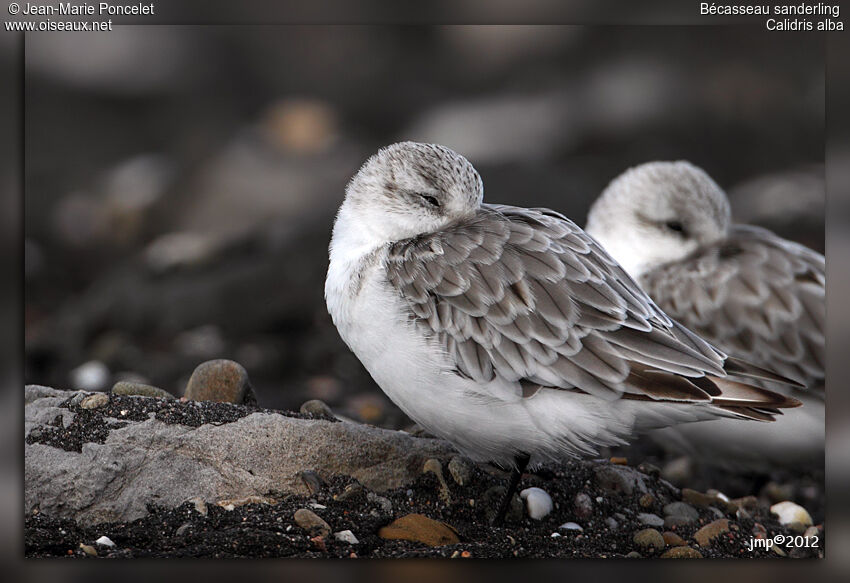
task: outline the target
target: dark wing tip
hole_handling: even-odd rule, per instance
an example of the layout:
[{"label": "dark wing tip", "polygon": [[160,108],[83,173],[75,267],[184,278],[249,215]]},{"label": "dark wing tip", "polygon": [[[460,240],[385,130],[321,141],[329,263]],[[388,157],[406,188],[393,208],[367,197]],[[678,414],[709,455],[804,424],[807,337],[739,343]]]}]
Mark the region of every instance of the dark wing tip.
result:
[{"label": "dark wing tip", "polygon": [[724,369],[728,374],[770,381],[795,387],[805,389],[806,385],[794,380],[775,373],[746,361],[735,357],[729,356],[724,363]]}]

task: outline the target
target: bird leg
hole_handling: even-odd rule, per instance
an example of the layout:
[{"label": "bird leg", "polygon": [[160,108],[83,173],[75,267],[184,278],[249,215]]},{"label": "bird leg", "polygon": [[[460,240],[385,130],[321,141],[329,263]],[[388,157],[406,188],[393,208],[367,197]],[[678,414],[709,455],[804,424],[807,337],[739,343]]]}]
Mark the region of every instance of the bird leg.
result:
[{"label": "bird leg", "polygon": [[492,526],[501,526],[504,522],[505,517],[521,477],[529,462],[530,458],[529,454],[520,454],[515,459],[515,466],[512,471],[507,489],[499,505],[498,510],[491,523]]}]

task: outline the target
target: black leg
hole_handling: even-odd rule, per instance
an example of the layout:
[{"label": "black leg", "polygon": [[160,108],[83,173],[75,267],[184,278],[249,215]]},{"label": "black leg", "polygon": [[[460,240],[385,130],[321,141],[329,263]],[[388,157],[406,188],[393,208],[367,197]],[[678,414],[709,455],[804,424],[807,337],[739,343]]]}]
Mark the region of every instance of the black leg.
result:
[{"label": "black leg", "polygon": [[501,526],[504,522],[506,514],[521,477],[529,462],[530,458],[529,454],[522,454],[517,456],[515,460],[516,466],[512,471],[507,489],[502,499],[497,512],[491,524],[493,526]]}]

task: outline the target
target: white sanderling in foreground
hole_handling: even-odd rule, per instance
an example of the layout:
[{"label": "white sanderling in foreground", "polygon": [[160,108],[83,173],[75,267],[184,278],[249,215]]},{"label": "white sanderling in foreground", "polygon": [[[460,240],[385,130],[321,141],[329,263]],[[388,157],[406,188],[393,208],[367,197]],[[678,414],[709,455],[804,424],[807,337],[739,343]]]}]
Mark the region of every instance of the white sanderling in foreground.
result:
[{"label": "white sanderling in foreground", "polygon": [[636,431],[723,416],[771,421],[780,408],[798,406],[798,402],[781,394],[727,379],[727,373],[773,376],[726,356],[663,313],[615,261],[574,223],[554,211],[482,204],[483,183],[467,159],[442,146],[407,142],[387,146],[369,159],[350,182],[334,225],[325,291],[328,309],[341,336],[383,390],[407,415],[433,434],[446,439],[473,460],[494,462],[514,469],[495,521],[500,523],[527,463],[596,452],[598,446],[619,444]]},{"label": "white sanderling in foreground", "polygon": [[[720,420],[661,430],[663,440],[714,464],[762,469],[784,465],[822,465],[824,448],[825,256],[757,227],[731,224],[729,201],[723,191],[704,171],[687,162],[650,162],[630,169],[612,181],[590,210],[586,230],[632,275],[662,310],[725,352],[805,385],[810,390],[793,392],[805,406],[789,412],[774,424],[743,424]],[[784,393],[792,389],[775,386]]]}]

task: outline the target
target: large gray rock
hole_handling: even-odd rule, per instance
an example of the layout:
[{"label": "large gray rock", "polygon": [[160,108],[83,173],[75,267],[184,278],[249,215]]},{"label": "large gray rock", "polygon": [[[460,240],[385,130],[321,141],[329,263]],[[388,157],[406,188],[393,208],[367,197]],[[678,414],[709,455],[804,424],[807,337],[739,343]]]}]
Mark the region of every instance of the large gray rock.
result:
[{"label": "large gray rock", "polygon": [[[25,511],[75,519],[82,526],[113,521],[128,521],[145,516],[148,503],[171,508],[197,496],[209,502],[250,496],[309,495],[309,491],[298,473],[311,469],[326,477],[334,474],[352,476],[369,489],[380,491],[404,486],[420,475],[424,461],[433,457],[445,459],[454,453],[448,443],[358,424],[292,417],[273,412],[255,412],[229,404],[180,402],[132,397],[111,397],[120,400],[95,410],[69,410],[67,403],[80,393],[55,391],[41,387],[27,387],[25,411],[25,467]],[[196,427],[172,422],[176,408],[233,408],[246,413],[242,418],[220,424],[206,423]],[[64,430],[101,437],[82,443],[78,451],[38,442],[33,436]],[[156,407],[169,407],[168,423],[157,419]],[[150,403],[151,411],[145,415],[145,403]],[[123,406],[142,407],[128,412]],[[95,426],[95,431],[87,432],[87,426]]]}]

